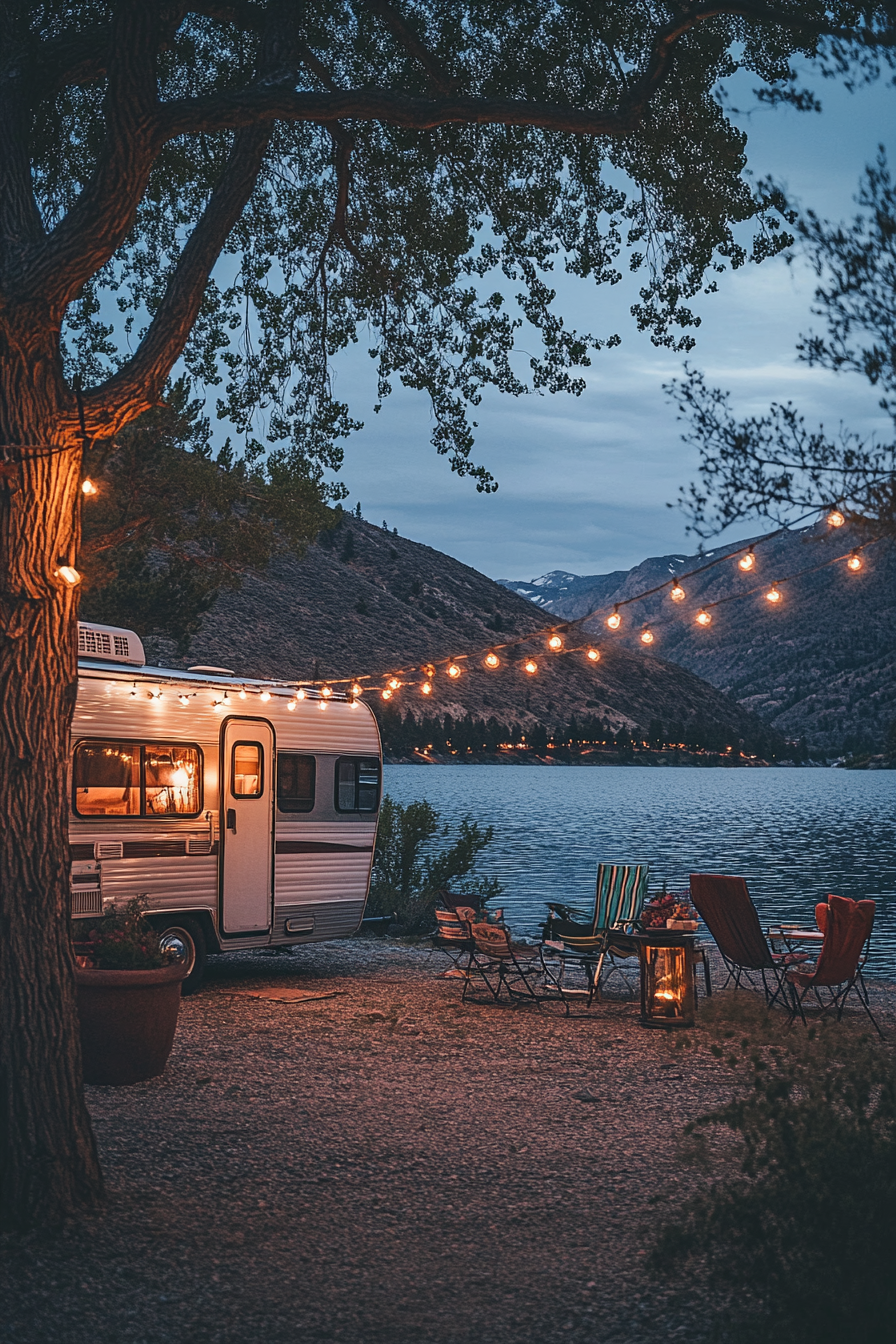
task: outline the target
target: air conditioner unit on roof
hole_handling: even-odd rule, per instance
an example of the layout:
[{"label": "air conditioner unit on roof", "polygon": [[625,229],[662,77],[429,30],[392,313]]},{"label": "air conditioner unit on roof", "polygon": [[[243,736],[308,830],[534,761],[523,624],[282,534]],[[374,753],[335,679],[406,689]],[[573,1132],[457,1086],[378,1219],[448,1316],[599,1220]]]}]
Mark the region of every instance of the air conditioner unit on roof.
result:
[{"label": "air conditioner unit on roof", "polygon": [[146,659],[142,642],[135,632],[126,629],[89,622],[78,622],[78,659],[94,659],[106,662],[115,662],[139,666],[145,665]]}]

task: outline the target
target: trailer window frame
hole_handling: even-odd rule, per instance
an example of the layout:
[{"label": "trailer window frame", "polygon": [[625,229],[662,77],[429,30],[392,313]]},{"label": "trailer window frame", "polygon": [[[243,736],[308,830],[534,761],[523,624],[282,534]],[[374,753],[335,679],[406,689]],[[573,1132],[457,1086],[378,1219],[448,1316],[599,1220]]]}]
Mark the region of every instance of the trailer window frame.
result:
[{"label": "trailer window frame", "polygon": [[[231,751],[230,776],[230,795],[236,800],[256,800],[264,796],[265,772],[265,753],[263,744],[255,740],[243,739],[232,742]],[[235,786],[237,776],[236,763],[236,752],[238,747],[251,747],[257,749],[259,770],[257,774],[258,786],[255,792],[249,793],[240,793],[236,791]]]},{"label": "trailer window frame", "polygon": [[[284,816],[307,815],[314,811],[317,799],[317,757],[312,753],[286,749],[277,749],[276,757],[275,804],[278,812]],[[311,778],[310,805],[283,807],[281,799],[286,798],[298,799],[298,795],[283,795],[280,791],[280,760],[288,757],[292,757],[311,763]]]},{"label": "trailer window frame", "polygon": [[[380,759],[369,755],[361,756],[341,756],[336,759],[334,769],[334,806],[336,811],[342,814],[353,814],[372,815],[378,812],[381,800],[382,786],[382,763]],[[341,767],[349,765],[353,767],[353,807],[343,807],[340,802],[340,792],[342,787],[348,784],[348,780],[341,780]],[[361,776],[365,771],[370,774],[374,765],[376,769],[376,781],[375,800],[372,806],[360,807],[361,789],[370,787],[369,781],[362,781]]]},{"label": "trailer window frame", "polygon": [[[81,820],[130,823],[148,821],[194,820],[202,815],[204,807],[204,752],[198,742],[167,739],[129,739],[105,738],[80,738],[73,744],[71,756],[71,806],[73,814]],[[139,753],[138,776],[139,800],[139,811],[125,813],[103,812],[81,812],[77,804],[77,756],[80,748],[92,746],[130,747]],[[195,811],[183,812],[153,812],[147,810],[146,759],[147,751],[158,751],[173,748],[192,752],[196,754],[198,805]]]}]

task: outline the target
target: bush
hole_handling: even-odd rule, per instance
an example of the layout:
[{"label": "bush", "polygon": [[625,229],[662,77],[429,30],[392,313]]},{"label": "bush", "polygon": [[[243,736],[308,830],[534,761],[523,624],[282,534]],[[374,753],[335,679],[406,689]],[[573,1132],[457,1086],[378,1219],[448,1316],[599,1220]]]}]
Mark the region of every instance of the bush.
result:
[{"label": "bush", "polygon": [[426,800],[403,806],[387,795],[381,805],[368,911],[372,915],[394,914],[402,932],[412,934],[431,931],[435,923],[434,910],[439,889],[449,887],[469,895],[471,904],[480,907],[488,900],[499,896],[503,889],[496,879],[469,879],[470,874],[479,856],[493,839],[493,827],[482,828],[468,817],[462,819],[455,843],[443,850],[426,853],[437,834],[447,835],[449,827],[442,825],[440,816]]},{"label": "bush", "polygon": [[[725,996],[735,1010],[715,1009],[713,1054],[726,1057],[746,1085],[727,1105],[687,1127],[693,1157],[725,1159],[726,1171],[662,1230],[651,1255],[655,1269],[680,1274],[685,1266],[707,1278],[726,1308],[716,1337],[764,1342],[772,1332],[791,1340],[827,1344],[856,1340],[876,1344],[893,1340],[896,1288],[891,1259],[896,1239],[896,1066],[890,1049],[842,1024],[822,1022],[817,1029],[786,1031],[779,1019],[752,1006],[740,1009],[737,996]],[[746,1011],[746,1023],[735,1016]]]},{"label": "bush", "polygon": [[94,968],[106,970],[141,970],[156,969],[168,964],[174,959],[174,951],[161,951],[159,933],[145,918],[146,902],[142,897],[135,897],[122,908],[112,907],[102,919],[90,923],[85,940],[74,944],[77,955],[88,958]]}]

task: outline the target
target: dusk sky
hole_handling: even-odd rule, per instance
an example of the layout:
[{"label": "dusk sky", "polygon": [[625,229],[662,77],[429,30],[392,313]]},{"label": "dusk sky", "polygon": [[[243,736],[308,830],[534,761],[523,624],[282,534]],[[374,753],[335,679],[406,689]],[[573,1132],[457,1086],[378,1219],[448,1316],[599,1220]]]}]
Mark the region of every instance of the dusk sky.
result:
[{"label": "dusk sky", "polygon": [[[479,411],[475,455],[501,483],[497,495],[478,495],[471,480],[458,478],[429,445],[429,406],[421,395],[396,389],[377,417],[369,409],[376,397],[372,363],[360,349],[338,363],[336,389],[366,425],[347,445],[342,478],[369,521],[396,526],[401,534],[447,552],[491,576],[528,580],[556,568],[589,575],[632,566],[651,554],[697,549],[697,538],[686,536],[684,515],[665,506],[693,476],[697,455],[680,442],[680,428],[661,386],[681,372],[683,356],[659,350],[636,331],[627,309],[637,295],[637,279],[630,276],[612,290],[557,274],[566,320],[600,334],[621,333],[622,346],[595,355],[584,396],[487,397]],[[811,369],[796,360],[798,334],[812,327],[813,277],[801,262],[789,267],[779,259],[720,277],[719,293],[701,299],[696,307],[703,319],[690,361],[705,370],[709,383],[731,389],[738,413],[760,412],[773,400],[793,400],[810,419],[888,435],[889,423],[878,410],[874,393],[861,379]],[[852,95],[833,82],[819,81],[816,87],[825,109],[820,115],[759,108],[746,119],[749,163],[757,178],[772,173],[798,201],[831,219],[849,219],[862,170],[882,141],[894,159],[894,91],[883,82]],[[744,523],[731,536],[753,534],[762,527]],[[737,101],[751,104],[747,85]]]}]

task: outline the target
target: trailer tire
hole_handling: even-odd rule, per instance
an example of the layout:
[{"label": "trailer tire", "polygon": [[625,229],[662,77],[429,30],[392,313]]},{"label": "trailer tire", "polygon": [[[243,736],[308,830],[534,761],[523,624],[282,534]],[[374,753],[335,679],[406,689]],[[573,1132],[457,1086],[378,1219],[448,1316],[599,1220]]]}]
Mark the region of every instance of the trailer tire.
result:
[{"label": "trailer tire", "polygon": [[206,942],[199,921],[186,917],[173,919],[158,926],[160,945],[163,950],[173,948],[185,959],[188,965],[187,975],[182,983],[181,993],[185,996],[195,993],[200,988],[204,978],[207,954]]}]

